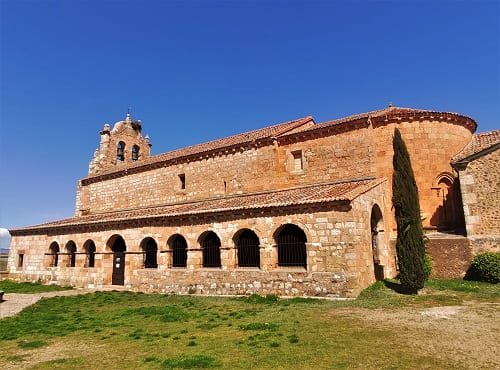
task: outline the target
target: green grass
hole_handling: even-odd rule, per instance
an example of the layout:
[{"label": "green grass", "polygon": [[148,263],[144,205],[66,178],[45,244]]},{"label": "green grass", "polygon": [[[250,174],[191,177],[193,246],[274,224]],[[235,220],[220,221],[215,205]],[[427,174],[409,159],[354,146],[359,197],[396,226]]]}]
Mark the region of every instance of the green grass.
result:
[{"label": "green grass", "polygon": [[[160,369],[209,368],[217,367],[231,369],[264,368],[282,369],[291,368],[340,368],[450,368],[463,367],[452,355],[422,353],[417,346],[404,346],[406,340],[426,334],[391,325],[379,325],[361,320],[359,316],[345,314],[353,310],[364,312],[383,309],[394,311],[488,299],[498,303],[498,287],[489,284],[456,281],[430,281],[424,294],[413,296],[399,294],[380,281],[364,291],[358,299],[349,301],[330,301],[310,299],[281,299],[275,296],[234,298],[142,294],[127,292],[98,292],[75,296],[56,297],[42,300],[13,317],[0,320],[0,368],[30,361],[30,365],[40,369],[59,368],[100,368],[121,369],[144,368]],[[434,329],[430,328],[427,334],[432,337]]]},{"label": "green grass", "polygon": [[484,282],[474,281],[470,281],[458,279],[446,280],[439,280],[430,280],[425,284],[426,288],[431,288],[435,290],[448,291],[462,292],[467,293],[473,293],[483,298],[500,298],[500,284],[495,284]]},{"label": "green grass", "polygon": [[65,287],[54,285],[44,285],[40,283],[17,282],[9,279],[0,280],[0,290],[2,290],[6,293],[22,293],[27,294],[47,292],[60,291],[72,289],[71,287]]},{"label": "green grass", "polygon": [[42,347],[47,345],[48,343],[44,341],[40,340],[31,341],[23,340],[17,343],[20,348],[28,349],[32,349]]}]

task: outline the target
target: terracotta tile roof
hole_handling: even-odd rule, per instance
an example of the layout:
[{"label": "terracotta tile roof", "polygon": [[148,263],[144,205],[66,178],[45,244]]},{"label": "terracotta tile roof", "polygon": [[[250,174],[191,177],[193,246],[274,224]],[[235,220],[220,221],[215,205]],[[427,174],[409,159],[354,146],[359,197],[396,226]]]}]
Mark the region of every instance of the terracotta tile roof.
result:
[{"label": "terracotta tile roof", "polygon": [[389,118],[397,116],[403,116],[408,117],[422,115],[434,115],[439,116],[443,115],[450,116],[462,117],[471,120],[474,124],[474,129],[478,125],[470,118],[457,113],[451,112],[438,112],[430,110],[425,110],[409,108],[399,107],[389,107],[382,109],[371,111],[342,118],[329,121],[322,122],[317,124],[313,129],[317,129],[332,126],[334,126],[353,121],[360,119],[368,119],[368,117],[375,118],[382,118],[386,117]]},{"label": "terracotta tile roof", "polygon": [[260,209],[328,202],[343,201],[351,201],[365,192],[386,181],[386,179],[365,178],[341,182],[336,182],[305,186],[276,191],[271,191],[229,196],[221,198],[213,198],[196,201],[171,204],[160,206],[114,212],[110,212],[70,218],[28,227],[10,230],[12,235],[28,231],[37,231],[83,225],[93,225],[111,222],[146,219],[180,217],[181,216],[210,214],[230,211]]},{"label": "terracotta tile roof", "polygon": [[374,119],[400,117],[398,116],[410,117],[412,118],[419,115],[434,116],[442,116],[465,119],[469,127],[474,131],[478,125],[470,118],[457,113],[447,112],[439,112],[409,108],[397,107],[390,107],[381,109],[316,124],[311,116],[289,121],[255,130],[211,141],[152,156],[143,160],[132,163],[128,163],[118,164],[113,167],[83,179],[84,184],[101,180],[103,176],[114,174],[120,176],[125,175],[128,170],[140,171],[147,170],[149,165],[160,164],[173,160],[177,160],[194,155],[201,155],[206,153],[233,147],[247,143],[281,136],[288,137],[297,133],[304,133],[322,129],[326,127],[335,126],[361,119],[368,119],[369,116]]},{"label": "terracotta tile roof", "polygon": [[310,116],[289,121],[262,128],[219,139],[187,147],[156,155],[134,163],[118,165],[108,170],[100,172],[99,174],[86,177],[88,178],[97,177],[106,174],[128,169],[139,167],[158,162],[163,162],[196,154],[201,154],[215,150],[251,142],[255,140],[260,140],[281,135],[287,132],[295,129],[303,125],[311,126],[307,123],[314,124],[313,118]]},{"label": "terracotta tile roof", "polygon": [[458,162],[463,160],[471,156],[479,153],[491,147],[500,143],[500,130],[494,130],[492,131],[475,134],[472,137],[471,141],[458,153],[452,158],[452,163]]}]

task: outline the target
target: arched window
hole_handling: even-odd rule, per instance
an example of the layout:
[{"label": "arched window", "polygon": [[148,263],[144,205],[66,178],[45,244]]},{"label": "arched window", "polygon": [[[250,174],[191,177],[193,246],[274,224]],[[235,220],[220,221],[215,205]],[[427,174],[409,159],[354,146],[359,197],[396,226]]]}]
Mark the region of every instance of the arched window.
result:
[{"label": "arched window", "polygon": [[141,244],[144,255],[144,268],[157,268],[157,253],[158,247],[157,249],[157,244],[153,238],[148,237],[143,240]]},{"label": "arched window", "polygon": [[84,249],[86,254],[86,258],[85,267],[87,267],[91,268],[95,267],[95,255],[96,249],[95,244],[92,240],[88,240],[84,245]]},{"label": "arched window", "polygon": [[132,161],[137,161],[139,157],[139,146],[135,145],[132,148],[132,158],[131,156]]},{"label": "arched window", "polygon": [[187,244],[185,238],[181,235],[177,234],[172,237],[169,243],[170,248],[172,251],[172,267],[187,267]]},{"label": "arched window", "polygon": [[257,236],[253,231],[246,229],[241,232],[237,237],[235,243],[237,248],[238,266],[241,267],[260,267],[260,259],[259,240]]},{"label": "arched window", "polygon": [[370,219],[371,239],[372,253],[373,257],[375,280],[384,280],[384,272],[383,265],[380,264],[380,259],[381,251],[385,249],[383,244],[384,240],[383,216],[380,208],[376,203],[372,208]]},{"label": "arched window", "polygon": [[58,259],[60,250],[57,242],[52,242],[49,248],[49,249],[51,257],[51,261],[50,266],[53,267],[57,267],[58,265]]},{"label": "arched window", "polygon": [[276,240],[278,247],[278,266],[301,266],[307,269],[306,240],[306,234],[298,227],[291,224],[287,224],[280,230],[276,238]]},{"label": "arched window", "polygon": [[124,161],[125,157],[125,143],[121,141],[118,143],[117,150],[117,160],[120,161]]},{"label": "arched window", "polygon": [[69,241],[66,245],[66,252],[68,255],[68,267],[75,267],[76,261],[76,245],[73,241]]},{"label": "arched window", "polygon": [[203,252],[203,267],[221,267],[220,248],[221,244],[220,240],[217,235],[213,232],[208,232],[203,238],[201,244],[200,242]]}]

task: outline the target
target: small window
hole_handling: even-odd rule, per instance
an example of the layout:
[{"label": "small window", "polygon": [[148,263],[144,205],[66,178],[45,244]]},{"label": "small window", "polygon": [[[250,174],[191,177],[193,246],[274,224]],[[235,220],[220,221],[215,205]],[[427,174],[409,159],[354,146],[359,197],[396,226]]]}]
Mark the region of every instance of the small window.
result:
[{"label": "small window", "polygon": [[293,160],[293,165],[292,170],[296,171],[300,171],[303,170],[303,165],[302,152],[303,151],[300,150],[292,152]]},{"label": "small window", "polygon": [[185,179],[185,174],[180,174],[179,176],[180,184],[180,188],[181,190],[185,190],[186,186]]},{"label": "small window", "polygon": [[117,160],[120,161],[124,161],[125,143],[121,141],[118,143],[117,150]]},{"label": "small window", "polygon": [[24,258],[24,254],[22,253],[21,252],[18,256],[18,267],[21,268],[23,267]]},{"label": "small window", "polygon": [[139,147],[136,145],[135,144],[132,148],[132,161],[134,161],[134,162],[138,160],[139,156]]}]

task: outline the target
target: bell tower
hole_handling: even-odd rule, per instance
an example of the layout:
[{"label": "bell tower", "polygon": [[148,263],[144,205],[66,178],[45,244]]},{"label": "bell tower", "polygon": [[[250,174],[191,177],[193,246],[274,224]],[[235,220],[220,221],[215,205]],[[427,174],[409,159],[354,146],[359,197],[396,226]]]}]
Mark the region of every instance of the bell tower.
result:
[{"label": "bell tower", "polygon": [[142,137],[142,127],[140,119],[136,121],[132,120],[129,112],[126,116],[125,120],[119,121],[115,123],[112,130],[109,124],[105,124],[103,129],[100,133],[101,137],[100,142],[100,148],[95,150],[93,159],[89,162],[89,175],[97,175],[112,168],[126,165],[134,162],[138,162],[146,158],[150,157],[150,151],[151,145],[149,136]]}]

